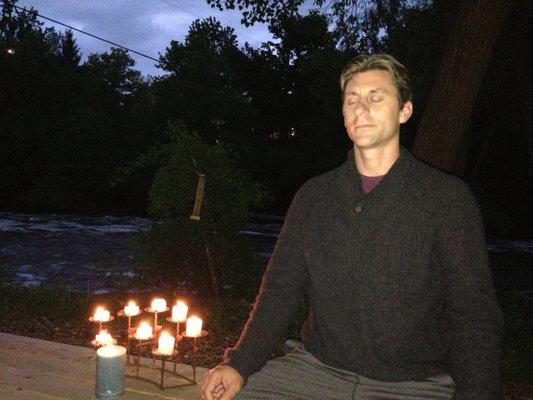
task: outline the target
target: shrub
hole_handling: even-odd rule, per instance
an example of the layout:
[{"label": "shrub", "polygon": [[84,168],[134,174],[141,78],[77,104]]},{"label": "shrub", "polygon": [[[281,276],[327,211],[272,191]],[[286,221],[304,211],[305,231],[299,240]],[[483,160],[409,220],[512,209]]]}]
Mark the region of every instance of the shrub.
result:
[{"label": "shrub", "polygon": [[[249,290],[254,292],[261,273],[251,249],[239,233],[244,227],[251,207],[260,205],[267,198],[267,191],[263,186],[252,183],[246,174],[236,168],[227,149],[221,144],[210,145],[203,142],[198,135],[187,132],[180,124],[173,124],[168,128],[173,141],[163,147],[161,166],[155,175],[149,196],[149,213],[162,222],[153,225],[149,232],[139,240],[141,263],[138,268],[139,276],[145,284],[154,284],[194,290],[203,295],[218,298],[225,294],[236,296],[246,295]],[[190,219],[200,173],[205,176],[205,193],[200,220]]]}]

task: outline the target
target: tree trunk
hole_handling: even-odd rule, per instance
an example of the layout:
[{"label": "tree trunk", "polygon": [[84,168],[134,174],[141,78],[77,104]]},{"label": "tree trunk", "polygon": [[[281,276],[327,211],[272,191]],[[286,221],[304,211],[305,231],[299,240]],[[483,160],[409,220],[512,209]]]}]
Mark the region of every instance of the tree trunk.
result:
[{"label": "tree trunk", "polygon": [[466,156],[467,136],[472,109],[489,63],[496,40],[506,20],[511,0],[472,0],[460,2],[454,26],[450,33],[446,49],[422,118],[413,148],[413,153],[418,157],[433,165],[461,176],[464,171],[464,160]]},{"label": "tree trunk", "polygon": [[525,127],[525,139],[524,141],[527,148],[528,163],[533,163],[533,117],[532,112],[533,108],[532,89],[532,82],[530,78],[531,52],[528,46],[530,37],[533,32],[530,21],[531,13],[533,6],[529,0],[521,0],[517,2],[516,12],[512,15],[517,19],[513,21],[516,25],[512,37],[512,67],[514,67],[517,82],[521,84],[515,94],[521,98],[522,113],[524,117]]}]

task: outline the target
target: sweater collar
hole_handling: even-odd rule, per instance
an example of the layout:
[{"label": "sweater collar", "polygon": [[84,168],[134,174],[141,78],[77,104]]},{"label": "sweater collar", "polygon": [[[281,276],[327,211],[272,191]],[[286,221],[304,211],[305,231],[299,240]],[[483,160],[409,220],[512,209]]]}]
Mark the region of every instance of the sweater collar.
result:
[{"label": "sweater collar", "polygon": [[341,185],[347,192],[348,198],[350,202],[361,200],[365,197],[374,197],[385,190],[389,193],[394,193],[400,190],[403,186],[404,177],[408,172],[414,156],[402,146],[400,148],[400,155],[393,165],[374,190],[366,196],[365,195],[362,187],[360,175],[356,168],[354,149],[352,148],[348,153],[347,159],[341,168],[342,171],[340,175]]}]

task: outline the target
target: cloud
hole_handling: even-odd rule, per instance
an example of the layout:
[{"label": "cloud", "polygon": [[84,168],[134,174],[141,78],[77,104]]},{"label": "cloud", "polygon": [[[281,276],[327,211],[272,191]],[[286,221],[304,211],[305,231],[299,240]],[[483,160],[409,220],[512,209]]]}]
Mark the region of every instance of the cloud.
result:
[{"label": "cloud", "polygon": [[185,34],[188,30],[189,25],[196,19],[195,17],[187,14],[175,12],[176,13],[161,12],[156,14],[152,14],[150,17],[151,26],[167,33],[172,34],[176,36],[185,36]]}]

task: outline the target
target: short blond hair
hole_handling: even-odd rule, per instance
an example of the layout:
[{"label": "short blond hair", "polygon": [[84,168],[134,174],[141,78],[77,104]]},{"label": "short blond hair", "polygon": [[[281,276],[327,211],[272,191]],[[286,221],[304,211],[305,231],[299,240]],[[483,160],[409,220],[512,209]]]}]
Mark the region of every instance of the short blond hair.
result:
[{"label": "short blond hair", "polygon": [[343,70],[340,77],[340,85],[343,93],[348,82],[352,79],[355,74],[362,72],[374,70],[382,70],[388,72],[397,90],[398,100],[401,108],[408,101],[412,101],[412,92],[410,86],[409,76],[406,67],[393,57],[387,54],[365,54],[357,56],[350,60]]}]

